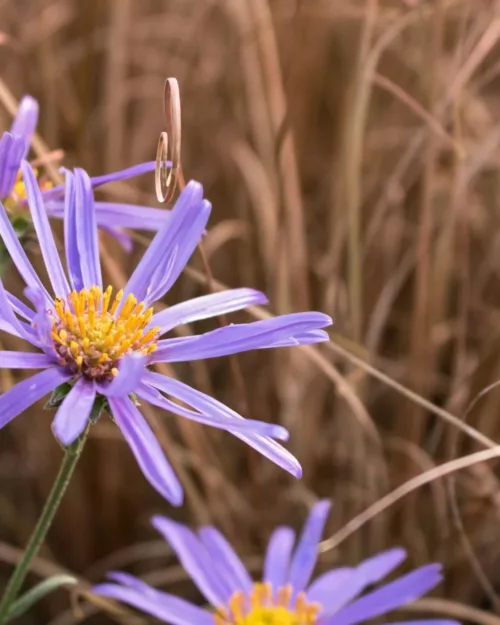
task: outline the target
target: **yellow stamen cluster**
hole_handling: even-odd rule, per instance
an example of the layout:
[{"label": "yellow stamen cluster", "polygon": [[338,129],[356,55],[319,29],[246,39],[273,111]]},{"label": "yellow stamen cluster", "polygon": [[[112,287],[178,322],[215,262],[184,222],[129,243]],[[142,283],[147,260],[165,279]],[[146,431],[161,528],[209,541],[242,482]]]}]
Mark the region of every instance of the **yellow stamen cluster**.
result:
[{"label": "yellow stamen cluster", "polygon": [[99,287],[94,286],[88,290],[72,291],[66,299],[55,298],[55,310],[51,312],[52,322],[52,335],[57,353],[61,358],[61,364],[66,366],[74,373],[102,382],[110,379],[118,373],[117,364],[123,356],[132,352],[136,352],[146,355],[152,353],[157,347],[156,341],[159,328],[146,329],[151,322],[153,312],[152,308],[145,309],[145,305],[130,294],[123,300],[122,289],[112,299],[112,287],[108,287],[103,293]]},{"label": "yellow stamen cluster", "polygon": [[[12,211],[19,208],[19,203],[26,199],[27,195],[25,185],[22,179],[22,174],[20,169],[10,196],[6,198],[4,203],[6,207]],[[39,171],[35,167],[34,172],[38,180],[40,189],[43,191],[53,188],[53,184],[52,182],[39,175]]]},{"label": "yellow stamen cluster", "polygon": [[270,583],[255,583],[248,597],[242,592],[235,592],[230,599],[227,608],[218,608],[214,614],[215,625],[312,625],[316,623],[320,605],[313,603],[308,603],[303,592],[299,593],[291,606],[292,587],[288,586],[278,588],[274,596]]}]

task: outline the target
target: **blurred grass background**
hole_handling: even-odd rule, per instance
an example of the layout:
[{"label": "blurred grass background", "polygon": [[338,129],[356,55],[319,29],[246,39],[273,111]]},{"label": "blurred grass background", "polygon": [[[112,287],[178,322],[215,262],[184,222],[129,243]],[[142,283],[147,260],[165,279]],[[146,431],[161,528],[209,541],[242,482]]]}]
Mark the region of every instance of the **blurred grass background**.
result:
[{"label": "blurred grass background", "polygon": [[[116,428],[105,418],[95,427],[31,581],[64,567],[81,575],[82,583],[99,581],[109,568],[126,568],[167,589],[195,596],[169,550],[148,525],[152,513],[170,514],[192,524],[215,523],[255,568],[273,525],[288,522],[298,526],[315,497],[331,497],[335,503],[328,527],[329,536],[401,483],[442,463],[484,447],[449,422],[451,414],[494,441],[500,437],[500,389],[477,395],[500,378],[499,288],[500,252],[500,2],[481,0],[142,0],[32,0],[0,1],[1,127],[9,128],[8,90],[17,98],[29,92],[41,102],[40,135],[50,150],[64,149],[64,164],[84,166],[93,176],[154,158],[159,132],[164,129],[162,96],[165,77],[176,76],[182,92],[184,177],[200,180],[214,208],[205,248],[215,280],[231,287],[254,286],[268,293],[274,315],[313,308],[333,315],[332,345],[258,353],[177,366],[169,372],[251,417],[281,423],[292,432],[289,447],[304,466],[304,478],[299,483],[228,435],[143,408],[186,487],[186,505],[173,511],[146,483]],[[435,559],[445,564],[446,582],[437,592],[448,599],[422,601],[421,609],[486,624],[498,623],[500,572],[500,490],[494,461],[427,484],[390,506],[320,558],[320,567],[352,562],[399,543],[409,550],[411,566]],[[0,579],[5,580],[40,511],[59,463],[60,451],[49,429],[51,415],[38,408],[2,430],[0,448]],[[66,625],[84,617],[88,623],[149,621],[121,615],[96,615],[85,601],[69,610],[68,593],[59,591],[22,622]],[[135,181],[108,186],[99,196],[157,206],[152,174]],[[102,236],[104,264],[114,285],[130,273],[143,247],[139,240],[131,257],[125,257],[112,240]],[[197,255],[164,302],[169,304],[207,291],[202,262]],[[1,371],[1,386],[8,388],[19,373]],[[255,311],[232,316],[230,321],[255,319]],[[6,276],[10,288],[21,288],[17,275]],[[215,328],[213,321],[182,332]]]}]

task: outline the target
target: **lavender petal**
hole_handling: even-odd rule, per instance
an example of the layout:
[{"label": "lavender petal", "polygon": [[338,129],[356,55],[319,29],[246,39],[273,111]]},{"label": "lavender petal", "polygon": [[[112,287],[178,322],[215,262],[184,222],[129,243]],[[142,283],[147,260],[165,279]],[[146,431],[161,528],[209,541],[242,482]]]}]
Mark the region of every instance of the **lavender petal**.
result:
[{"label": "lavender petal", "polygon": [[150,593],[143,593],[135,589],[107,583],[103,583],[92,588],[92,593],[121,601],[165,622],[174,625],[213,625],[213,616],[203,609],[173,595],[151,589]]},{"label": "lavender petal", "polygon": [[34,345],[38,347],[39,345],[36,334],[32,327],[21,321],[15,315],[14,310],[9,301],[1,279],[0,280],[0,318],[3,320],[12,328],[13,332],[9,332],[24,339]]},{"label": "lavender petal", "polygon": [[99,392],[108,397],[124,397],[136,390],[145,371],[146,357],[137,353],[132,353],[123,357],[118,366],[118,374],[107,386],[99,385]]},{"label": "lavender petal", "polygon": [[213,559],[199,538],[188,528],[165,517],[159,516],[153,516],[152,523],[156,530],[160,532],[175,552],[182,566],[188,573],[206,599],[214,606],[221,606],[226,605],[232,593],[233,584],[228,585],[226,578],[212,575],[217,563]]},{"label": "lavender petal", "polygon": [[151,358],[151,362],[180,362],[217,357],[223,356],[266,347],[273,347],[281,341],[290,339],[295,336],[327,326],[331,324],[331,318],[322,313],[314,312],[291,314],[245,324],[233,324],[201,335],[195,340],[188,336],[184,342],[178,341],[174,344],[169,343],[169,339],[158,342],[158,348]]},{"label": "lavender petal", "polygon": [[86,427],[89,419],[96,395],[95,383],[80,378],[66,396],[58,410],[52,424],[53,433],[63,446],[69,446],[82,434]]},{"label": "lavender petal", "polygon": [[15,184],[17,176],[25,150],[25,142],[24,138],[18,135],[13,135],[8,132],[4,132],[0,140],[0,199],[6,199],[11,193]]},{"label": "lavender petal", "polygon": [[21,245],[2,204],[0,202],[0,235],[8,251],[11,258],[25,282],[27,286],[39,289],[43,292],[47,302],[52,302],[51,298],[34,269]]},{"label": "lavender petal", "polygon": [[159,231],[170,218],[171,212],[170,210],[137,205],[106,202],[95,202],[96,214],[96,218],[99,225],[104,226],[116,226],[138,230]]},{"label": "lavender petal", "polygon": [[276,528],[271,536],[266,552],[263,573],[263,580],[270,583],[274,589],[288,584],[289,570],[293,548],[295,541],[295,532],[289,527],[284,526]]},{"label": "lavender petal", "polygon": [[45,209],[36,177],[30,165],[26,161],[22,161],[21,167],[29,205],[31,214],[48,274],[55,294],[62,297],[68,294],[70,289],[62,266],[59,254],[54,239],[48,217]]},{"label": "lavender petal", "polygon": [[[336,593],[328,592],[325,588],[325,594],[321,602],[325,613],[334,613],[338,611],[349,603],[363,591],[368,586],[379,582],[403,561],[406,557],[406,553],[403,549],[395,548],[386,551],[366,560],[352,570],[352,575],[345,575],[344,580],[338,585]],[[311,585],[310,591],[312,591],[315,583],[320,587],[316,592],[321,591],[321,582],[322,576]]]},{"label": "lavender petal", "polygon": [[323,330],[312,330],[307,332],[298,334],[291,338],[278,341],[270,345],[265,345],[258,349],[272,349],[284,347],[290,347],[294,346],[315,344],[324,342],[328,342],[330,338],[327,332]]},{"label": "lavender petal", "polygon": [[267,303],[267,297],[261,292],[248,288],[238,288],[202,296],[177,304],[154,315],[150,326],[160,326],[160,334],[164,334],[176,326],[214,317],[223,314],[234,312],[253,305],[263,305]]},{"label": "lavender petal", "polygon": [[48,355],[53,358],[57,359],[58,357],[52,336],[52,321],[49,315],[43,293],[38,289],[26,287],[24,291],[27,298],[32,302],[35,307],[36,312],[32,320],[30,328],[37,340],[31,342],[38,346]]},{"label": "lavender petal", "polygon": [[198,534],[212,558],[217,564],[219,574],[224,577],[228,585],[232,585],[233,592],[242,591],[247,595],[251,590],[253,585],[252,580],[246,568],[232,547],[221,533],[213,527],[205,526],[198,529]]},{"label": "lavender petal", "polygon": [[182,504],[183,496],[182,488],[170,465],[167,461],[161,447],[152,431],[142,415],[133,403],[128,397],[109,397],[108,400],[113,416],[125,439],[132,451],[145,477],[155,489],[173,505],[178,506]]},{"label": "lavender petal", "polygon": [[91,178],[92,186],[93,188],[117,181],[136,177],[146,173],[154,171],[156,167],[156,161],[148,161],[119,171]]},{"label": "lavender petal", "polygon": [[288,582],[294,590],[295,594],[305,589],[313,572],[317,559],[318,547],[331,506],[331,502],[327,500],[323,500],[316,503],[313,507],[307,519],[301,534],[294,554],[291,562]]},{"label": "lavender petal", "polygon": [[[188,386],[178,381],[149,371],[143,378],[144,382],[155,386],[186,403],[202,413],[209,414],[216,414],[220,417],[225,417],[229,419],[244,419],[240,415],[215,399]],[[302,475],[300,465],[293,455],[269,437],[262,436],[255,434],[244,434],[234,429],[230,429],[232,434],[258,451],[263,455],[298,478]]]},{"label": "lavender petal", "polygon": [[83,287],[84,283],[83,279],[80,256],[78,248],[77,235],[78,228],[77,223],[76,193],[75,178],[74,174],[68,170],[64,170],[65,176],[65,186],[66,190],[64,202],[64,238],[66,261],[70,283],[73,290],[80,291]]},{"label": "lavender petal", "polygon": [[8,351],[0,351],[0,368],[5,369],[43,369],[54,365],[54,359],[43,353]]},{"label": "lavender petal", "polygon": [[13,309],[14,313],[22,317],[27,321],[32,322],[35,316],[35,312],[33,311],[25,304],[15,296],[8,291],[4,289],[5,295],[9,303]]},{"label": "lavender petal", "polygon": [[[233,419],[229,420],[226,415],[221,416],[219,412],[213,411],[211,413],[194,411],[171,401],[159,393],[157,389],[160,387],[157,382],[150,382],[151,378],[149,376],[159,375],[164,378],[161,374],[148,373],[145,378],[152,386],[142,383],[136,390],[138,396],[148,402],[175,414],[195,422],[231,432],[242,432],[248,434],[258,434],[262,436],[268,436],[280,440],[288,440],[289,434],[287,430],[281,426],[248,419]],[[164,388],[168,385],[168,378],[166,378],[167,382]]]},{"label": "lavender petal", "polygon": [[394,622],[382,624],[383,625],[461,625],[461,622],[445,619],[435,619],[432,618],[428,619],[416,620],[408,621]]},{"label": "lavender petal", "polygon": [[58,367],[52,367],[30,377],[18,383],[0,396],[0,429],[8,423],[15,417],[23,412],[33,404],[61,384],[71,378],[71,374],[66,373],[64,370]]},{"label": "lavender petal", "polygon": [[394,609],[401,607],[422,596],[440,582],[442,578],[440,565],[432,564],[422,567],[370,593],[351,603],[332,616],[324,620],[325,625],[351,625],[380,616]]},{"label": "lavender petal", "polygon": [[309,602],[314,602],[320,604],[322,614],[327,614],[332,613],[347,603],[351,598],[343,593],[345,589],[354,586],[357,578],[359,579],[356,569],[349,567],[342,567],[327,572],[321,575],[311,583],[307,591],[307,598]]},{"label": "lavender petal", "polygon": [[147,305],[163,295],[181,272],[196,246],[206,225],[210,211],[210,205],[202,201],[202,186],[192,181],[185,188],[174,206],[169,220],[155,236],[132,275],[125,289],[125,296],[132,292],[139,301],[144,301]]},{"label": "lavender petal", "polygon": [[[91,179],[92,188],[116,181],[138,176],[151,171],[154,171],[156,166],[156,161],[150,161],[109,174],[93,177]],[[63,184],[41,192],[45,201],[50,201],[60,197],[65,193],[65,185]]]},{"label": "lavender petal", "polygon": [[102,289],[102,279],[99,252],[98,234],[95,213],[93,192],[90,179],[88,175],[83,169],[77,168],[74,173],[75,186],[76,214],[76,237],[80,259],[80,264],[84,287],[89,289],[93,286],[97,286]]},{"label": "lavender petal", "polygon": [[32,138],[38,122],[39,108],[38,101],[29,95],[25,95],[20,101],[16,115],[11,126],[11,133],[14,134],[19,135],[23,138],[25,146],[22,156],[24,158],[28,153]]}]

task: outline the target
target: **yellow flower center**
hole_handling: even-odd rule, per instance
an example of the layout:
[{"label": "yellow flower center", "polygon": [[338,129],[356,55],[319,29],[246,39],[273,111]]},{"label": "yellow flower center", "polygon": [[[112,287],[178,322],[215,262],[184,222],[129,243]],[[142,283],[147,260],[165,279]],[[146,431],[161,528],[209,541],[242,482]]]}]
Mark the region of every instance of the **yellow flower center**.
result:
[{"label": "yellow flower center", "polygon": [[[24,212],[26,212],[27,208],[21,206],[21,202],[27,199],[27,197],[25,185],[22,179],[22,173],[20,169],[17,174],[16,181],[9,197],[5,199],[4,204],[7,209],[12,212],[20,209]],[[35,168],[34,171],[39,183],[40,190],[43,191],[53,188],[53,183],[44,177],[39,175],[39,170]]]},{"label": "yellow flower center", "polygon": [[[153,315],[153,308],[146,309],[143,302],[138,303],[134,295],[129,294],[123,302],[123,290],[119,291],[112,300],[112,287],[108,287],[103,294],[99,287],[94,286],[88,290],[73,291],[65,298],[55,298],[55,311],[50,311],[52,322],[52,336],[56,350],[61,359],[61,364],[69,368],[72,373],[102,382],[110,379],[118,373],[117,364],[124,355],[134,352],[146,355],[152,353],[157,347],[158,326],[147,330]],[[121,302],[121,309],[117,312]]]},{"label": "yellow flower center", "polygon": [[288,586],[278,588],[274,596],[271,585],[267,583],[255,583],[248,597],[242,592],[235,592],[230,599],[227,608],[217,608],[214,615],[215,625],[315,625],[320,606],[314,603],[308,603],[303,592],[299,593],[294,603],[291,605],[292,588]]}]

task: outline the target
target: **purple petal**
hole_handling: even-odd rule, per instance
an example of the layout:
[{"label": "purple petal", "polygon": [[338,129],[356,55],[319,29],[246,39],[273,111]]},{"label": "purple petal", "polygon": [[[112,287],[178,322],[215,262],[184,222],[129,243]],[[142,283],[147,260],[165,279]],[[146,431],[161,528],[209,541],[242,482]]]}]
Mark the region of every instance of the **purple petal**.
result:
[{"label": "purple petal", "polygon": [[350,625],[380,616],[392,610],[407,604],[423,595],[439,583],[442,579],[441,570],[441,565],[431,564],[420,568],[368,594],[348,605],[332,616],[324,620],[325,625]]},{"label": "purple petal", "polygon": [[83,169],[77,168],[74,173],[76,210],[75,211],[76,224],[75,224],[78,249],[80,257],[80,264],[84,287],[88,289],[93,286],[97,286],[102,289],[102,279],[99,252],[98,232],[95,215],[93,191],[89,175]]},{"label": "purple petal", "polygon": [[140,412],[128,397],[122,398],[109,397],[108,399],[112,414],[125,439],[132,451],[144,475],[153,487],[173,505],[178,506],[182,504],[183,496],[182,488],[163,452],[154,434]]},{"label": "purple petal", "polygon": [[173,306],[154,315],[152,321],[151,326],[160,326],[160,333],[164,334],[176,326],[214,317],[218,315],[230,313],[253,305],[264,304],[268,302],[267,297],[262,293],[253,289],[245,288],[240,288],[220,292],[195,298]]},{"label": "purple petal", "polygon": [[9,323],[4,319],[0,318],[0,331],[3,331],[13,336],[17,336],[19,338],[23,338],[15,328]]},{"label": "purple petal", "polygon": [[54,360],[44,353],[23,352],[9,351],[0,351],[0,368],[17,369],[40,369],[49,367],[55,365]]},{"label": "purple petal", "polygon": [[0,316],[13,330],[15,335],[23,338],[32,344],[38,347],[39,346],[36,334],[31,327],[17,318],[14,312],[14,310],[9,301],[1,279],[0,280]]},{"label": "purple petal", "polygon": [[25,95],[21,100],[15,117],[12,124],[11,129],[12,134],[20,135],[24,139],[25,149],[22,156],[25,157],[28,153],[32,138],[37,126],[39,111],[39,106],[37,101],[30,95]]},{"label": "purple petal", "polygon": [[31,322],[35,316],[35,312],[33,311],[14,295],[4,289],[5,296],[16,314],[22,317],[26,320]]},{"label": "purple petal", "polygon": [[[243,419],[240,415],[215,399],[188,386],[178,381],[156,373],[148,372],[143,379],[145,383],[152,385],[169,394],[204,414],[214,414],[221,418],[234,420]],[[297,460],[287,450],[270,438],[256,434],[245,434],[234,429],[228,429],[231,433],[289,472],[296,477],[301,477],[301,467]]]},{"label": "purple petal", "polygon": [[210,555],[206,548],[197,535],[183,525],[161,516],[153,516],[152,523],[156,530],[162,534],[176,554],[182,566],[188,573],[206,599],[214,606],[221,606],[226,605],[232,593],[233,583],[224,576],[214,575],[214,570],[217,570],[217,564]]},{"label": "purple petal", "polygon": [[307,599],[311,602],[315,602],[321,604],[321,613],[330,613],[334,611],[345,604],[344,596],[341,590],[347,588],[347,584],[351,583],[357,574],[356,569],[348,567],[343,567],[332,570],[325,573],[312,582],[307,590]]},{"label": "purple petal", "polygon": [[119,373],[108,386],[99,385],[99,392],[108,397],[124,397],[136,390],[145,372],[145,368],[146,360],[145,356],[136,353],[132,353],[122,358],[118,366]]},{"label": "purple petal", "polygon": [[322,500],[314,505],[307,519],[301,534],[299,538],[297,546],[290,565],[290,572],[288,581],[292,587],[295,594],[304,590],[308,583],[314,569],[316,563],[318,550],[318,545],[321,538],[329,511],[331,506],[331,502],[327,500]]},{"label": "purple petal", "polygon": [[253,584],[251,578],[242,562],[232,547],[221,533],[217,529],[207,526],[199,529],[198,534],[213,559],[217,564],[218,574],[223,575],[227,582],[231,584],[233,592],[242,591],[247,594],[251,591]]},{"label": "purple petal", "polygon": [[52,367],[36,374],[27,379],[20,382],[0,396],[0,429],[8,423],[14,418],[44,396],[52,391],[58,386],[72,377],[69,373],[58,367]]},{"label": "purple petal", "polygon": [[289,527],[279,527],[274,530],[271,536],[266,552],[263,573],[263,580],[270,583],[274,589],[286,585],[288,581],[290,564],[292,552],[295,540],[295,532]]},{"label": "purple petal", "polygon": [[107,578],[117,583],[131,588],[140,592],[144,594],[151,593],[154,595],[157,591],[150,586],[145,582],[134,576],[124,572],[118,571],[111,571],[106,574]]},{"label": "purple petal", "polygon": [[133,241],[131,237],[120,228],[115,228],[107,226],[99,225],[100,229],[115,238],[119,244],[123,249],[126,253],[130,253],[133,248]]},{"label": "purple petal", "polygon": [[[368,586],[374,584],[380,581],[385,577],[405,559],[406,553],[403,549],[395,548],[386,551],[366,560],[352,570],[352,575],[346,575],[344,580],[338,587],[336,593],[326,593],[321,601],[325,613],[332,613],[336,612],[345,606],[361,593]],[[311,590],[315,583],[320,584],[321,577],[311,585]]]},{"label": "purple petal", "polygon": [[266,347],[272,347],[280,341],[287,340],[308,331],[315,330],[331,324],[331,318],[322,313],[311,312],[307,313],[296,313],[244,324],[234,324],[200,335],[194,341],[192,337],[187,337],[184,342],[177,340],[175,344],[171,344],[168,339],[159,342],[157,350],[152,354],[151,362],[181,362],[223,356]]},{"label": "purple petal", "polygon": [[25,140],[19,135],[14,136],[10,133],[4,132],[0,140],[0,199],[6,199],[11,193],[15,184],[17,176],[25,150]]},{"label": "purple petal", "polygon": [[[210,414],[197,412],[191,410],[171,401],[159,393],[156,387],[161,388],[157,383],[152,383],[152,385],[142,384],[138,387],[136,392],[140,398],[152,404],[195,422],[227,431],[233,433],[237,431],[249,434],[258,434],[262,436],[269,436],[281,440],[288,440],[289,434],[287,430],[281,426],[248,419],[230,419],[224,414],[220,416],[218,412],[212,411]],[[161,374],[148,373],[145,379],[150,380],[149,376],[159,375],[164,378]],[[165,389],[168,385],[168,377],[165,387]]]},{"label": "purple petal", "polygon": [[359,565],[358,564],[357,570],[364,578],[368,580],[367,585],[372,584],[381,580],[386,576],[406,559],[406,551],[401,548],[394,548],[376,555],[366,560]]},{"label": "purple petal", "polygon": [[415,620],[409,621],[393,622],[386,624],[381,625],[462,625],[460,622],[446,619],[434,619],[430,618],[430,619]]},{"label": "purple petal", "polygon": [[156,235],[153,239],[131,277],[125,289],[125,296],[132,292],[139,301],[144,301],[147,305],[163,295],[175,281],[189,259],[200,239],[209,217],[210,211],[210,205],[202,200],[203,189],[198,183],[191,181],[185,188],[174,206],[169,220]]},{"label": "purple petal", "polygon": [[265,345],[259,349],[273,349],[282,347],[286,347],[302,345],[316,344],[317,343],[328,342],[330,338],[327,332],[323,330],[314,330],[304,333],[298,334],[291,338],[278,341],[270,345]]},{"label": "purple petal", "polygon": [[52,301],[50,296],[40,280],[23,249],[15,232],[10,222],[2,204],[0,202],[0,235],[8,251],[11,258],[20,274],[23,278],[27,286],[39,289],[43,292],[48,302]]},{"label": "purple petal", "polygon": [[58,410],[52,424],[53,433],[63,446],[69,446],[81,435],[87,425],[96,395],[95,383],[80,378],[66,396]]},{"label": "purple petal", "polygon": [[105,583],[92,588],[93,593],[121,601],[165,622],[174,625],[214,625],[213,616],[208,612],[175,596],[155,590],[151,588],[151,592],[144,593],[134,589],[113,584]]},{"label": "purple petal", "polygon": [[158,231],[163,227],[170,217],[172,211],[165,209],[153,208],[144,206],[128,204],[105,202],[95,202],[96,214],[96,218],[99,225],[104,226],[118,226],[137,230]]},{"label": "purple petal", "polygon": [[59,254],[54,239],[49,221],[44,205],[36,177],[30,165],[26,161],[22,161],[21,167],[29,205],[31,214],[45,264],[55,294],[62,297],[66,296],[69,292],[69,287],[61,262]]},{"label": "purple petal", "polygon": [[70,282],[73,289],[79,291],[83,288],[83,280],[80,256],[78,249],[77,236],[77,224],[76,193],[74,174],[68,170],[64,170],[66,183],[65,184],[66,191],[64,202],[64,237],[66,261]]},{"label": "purple petal", "polygon": [[92,186],[94,188],[108,183],[131,178],[136,177],[155,170],[156,166],[156,161],[149,161],[112,173],[94,177],[91,178]]},{"label": "purple petal", "polygon": [[27,298],[32,302],[35,307],[36,312],[31,323],[35,334],[36,338],[36,342],[41,349],[52,358],[58,358],[54,343],[52,336],[52,322],[47,309],[43,293],[38,289],[26,287],[24,291]]},{"label": "purple petal", "polygon": [[[91,178],[92,189],[93,188],[112,182],[138,176],[151,171],[154,171],[156,166],[156,161],[150,161],[120,171]],[[47,190],[42,193],[44,200],[52,200],[55,198],[61,197],[65,191],[65,185],[63,184]]]}]

